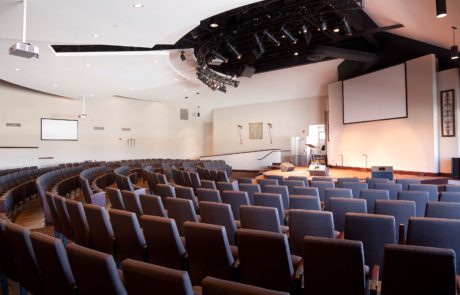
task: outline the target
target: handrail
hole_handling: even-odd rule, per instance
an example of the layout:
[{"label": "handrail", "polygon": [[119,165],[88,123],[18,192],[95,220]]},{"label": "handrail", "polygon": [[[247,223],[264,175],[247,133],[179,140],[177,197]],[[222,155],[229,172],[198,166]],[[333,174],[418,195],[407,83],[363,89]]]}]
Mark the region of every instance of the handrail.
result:
[{"label": "handrail", "polygon": [[264,159],[270,155],[275,152],[282,152],[291,151],[289,150],[284,150],[278,149],[280,150],[273,150],[269,152],[269,153],[262,157],[262,158],[256,160],[260,160],[259,161]]},{"label": "handrail", "polygon": [[282,149],[265,149],[261,150],[247,151],[241,152],[229,153],[225,154],[221,154],[205,156],[201,156],[200,158],[214,157],[221,156],[234,155],[238,154],[253,153],[258,152],[271,151],[273,152],[278,151],[282,151]]}]

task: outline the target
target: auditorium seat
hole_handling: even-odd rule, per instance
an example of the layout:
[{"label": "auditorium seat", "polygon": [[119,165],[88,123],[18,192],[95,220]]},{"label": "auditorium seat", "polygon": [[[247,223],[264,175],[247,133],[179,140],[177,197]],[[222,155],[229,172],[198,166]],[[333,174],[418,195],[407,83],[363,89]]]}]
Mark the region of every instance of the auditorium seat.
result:
[{"label": "auditorium seat", "polygon": [[424,217],[425,213],[426,205],[429,200],[429,193],[426,191],[404,191],[404,190],[400,192],[399,191],[398,200],[401,200],[414,201],[416,205],[416,216],[420,217]]},{"label": "auditorium seat", "polygon": [[425,294],[448,295],[456,295],[455,254],[452,249],[443,249],[428,247],[401,245],[385,245],[384,263],[381,289],[383,295],[414,295]]},{"label": "auditorium seat", "polygon": [[294,187],[293,189],[294,195],[298,195],[313,196],[318,196],[319,198],[319,191],[317,187]]},{"label": "auditorium seat", "polygon": [[18,277],[18,281],[21,287],[33,294],[41,294],[42,290],[41,273],[36,257],[30,237],[30,231],[24,227],[11,223],[7,223],[5,227],[7,240],[10,247],[14,255]]},{"label": "auditorium seat", "polygon": [[309,185],[308,177],[306,176],[288,176],[287,180],[296,180],[304,182],[304,185],[302,186],[308,187]]},{"label": "auditorium seat", "polygon": [[288,191],[289,195],[294,194],[294,187],[305,187],[305,182],[301,180],[285,180],[284,183],[288,188]]},{"label": "auditorium seat", "polygon": [[371,269],[376,265],[380,266],[381,271],[383,264],[384,244],[395,244],[397,241],[397,234],[395,224],[395,220],[394,216],[371,214],[351,213],[347,213],[345,217],[345,239],[352,240],[361,241],[363,244],[365,260],[365,264]]},{"label": "auditorium seat", "polygon": [[359,213],[367,213],[367,208],[366,201],[362,199],[337,198],[332,197],[329,201],[329,210],[333,213],[335,230],[340,231],[338,232],[343,232],[345,227],[345,217],[346,213],[350,212]]},{"label": "auditorium seat", "polygon": [[368,184],[368,188],[371,189],[375,189],[376,187],[374,186],[378,183],[391,183],[389,179],[385,178],[366,178],[366,183]]},{"label": "auditorium seat", "polygon": [[460,191],[458,192],[454,192],[450,191],[450,192],[445,191],[447,192],[442,192],[440,193],[440,197],[439,201],[442,202],[453,202],[460,203]]},{"label": "auditorium seat", "polygon": [[282,202],[284,207],[284,209],[289,209],[289,194],[288,187],[284,185],[277,185],[279,186],[273,185],[266,185],[262,191],[264,193],[279,194],[281,197]]},{"label": "auditorium seat", "polygon": [[279,216],[280,225],[284,225],[285,223],[285,209],[280,194],[268,193],[257,193],[255,194],[254,195],[254,205],[257,206],[271,207],[276,208]]},{"label": "auditorium seat", "polygon": [[366,200],[367,208],[367,212],[370,213],[374,213],[375,209],[375,201],[378,200],[389,200],[389,192],[386,190],[370,189],[366,189],[368,190],[361,190],[360,194],[360,198]]},{"label": "auditorium seat", "polygon": [[170,268],[186,270],[187,266],[187,262],[185,246],[179,234],[179,232],[174,219],[155,216],[143,215],[140,220],[147,246],[148,254],[150,263]]},{"label": "auditorium seat", "polygon": [[453,249],[455,251],[456,263],[456,269],[460,269],[460,220],[434,218],[410,217],[406,244],[411,245],[426,246],[430,247],[447,248]]},{"label": "auditorium seat", "polygon": [[449,185],[449,184],[445,186],[446,190],[446,192],[460,192],[460,185]]},{"label": "auditorium seat", "polygon": [[216,202],[221,203],[222,201],[220,196],[220,192],[218,190],[202,188],[198,188],[200,189],[197,189],[197,196],[198,202],[205,201],[212,202]]},{"label": "auditorium seat", "polygon": [[57,212],[58,217],[60,221],[64,235],[67,239],[74,240],[74,235],[72,226],[65,202],[66,199],[60,196],[54,195],[50,197],[53,198],[54,202]]},{"label": "auditorium seat", "polygon": [[318,196],[297,195],[290,195],[289,200],[290,198],[290,209],[298,209],[311,210],[315,210],[319,211],[321,210],[321,206],[320,201]]},{"label": "auditorium seat", "polygon": [[105,208],[95,205],[88,204],[84,204],[84,208],[88,223],[89,228],[91,235],[92,248],[99,251],[112,255],[115,255],[114,248],[114,238],[115,240],[113,229],[107,212]]},{"label": "auditorium seat", "polygon": [[296,255],[303,256],[303,240],[305,236],[314,236],[331,238],[335,238],[339,233],[334,231],[334,224],[332,212],[326,212],[307,210],[303,210],[291,209],[289,212],[289,237],[292,253]]},{"label": "auditorium seat", "polygon": [[333,178],[332,177],[318,176],[313,176],[311,180],[312,181],[318,181],[333,182]]},{"label": "auditorium seat", "polygon": [[242,184],[244,183],[249,184],[253,184],[253,178],[243,177],[238,177],[237,180],[238,184]]},{"label": "auditorium seat", "polygon": [[390,200],[397,200],[399,192],[402,191],[402,184],[398,183],[375,183],[375,189],[389,190],[389,194]]},{"label": "auditorium seat", "polygon": [[367,183],[355,182],[345,182],[341,184],[343,188],[348,188],[352,190],[353,199],[354,198],[359,198],[361,190],[366,190],[368,189],[368,185]]},{"label": "auditorium seat", "polygon": [[[375,214],[388,215],[392,215],[395,219],[395,230],[398,232],[399,225],[402,224],[404,225],[404,239],[407,234],[408,225],[410,217],[416,217],[416,205],[414,201],[396,200],[377,200],[375,203]],[[400,241],[398,236],[399,243],[403,243],[404,241]]]},{"label": "auditorium seat", "polygon": [[140,201],[140,198],[138,193],[129,191],[122,190],[121,192],[124,205],[125,205],[125,210],[131,212],[135,213],[138,217],[139,218],[144,214],[142,208]]},{"label": "auditorium seat", "polygon": [[189,265],[189,271],[192,283],[195,285],[199,284],[207,276],[211,276],[222,279],[231,280],[233,277],[233,264],[238,257],[238,253],[236,247],[232,250],[227,239],[227,234],[224,226],[203,223],[189,222],[185,222],[184,227],[187,249]]},{"label": "auditorium seat", "polygon": [[[312,187],[316,187],[317,188],[319,193],[320,201],[323,202],[325,201],[325,189],[328,188],[335,188],[335,183],[331,181],[311,181],[310,184]],[[297,190],[294,190],[295,194],[299,194]]]},{"label": "auditorium seat", "polygon": [[270,207],[254,206],[240,206],[240,216],[241,228],[268,231],[279,233],[281,233],[284,231],[288,231],[286,227],[282,228],[279,217],[278,210],[275,208]]},{"label": "auditorium seat", "polygon": [[218,170],[217,173],[217,177],[216,181],[219,182],[230,182],[230,180],[228,176],[226,171],[220,170]]},{"label": "auditorium seat", "polygon": [[182,186],[176,186],[175,189],[176,197],[178,198],[187,199],[192,201],[194,205],[194,208],[197,209],[198,207],[198,202],[193,189],[194,188]]},{"label": "auditorium seat", "polygon": [[438,201],[438,187],[437,185],[425,184],[409,184],[409,191],[427,191],[429,194],[429,200],[433,202],[436,201]]},{"label": "auditorium seat", "polygon": [[285,234],[264,231],[245,229],[239,229],[237,233],[240,267],[241,282],[244,283],[270,289],[287,292],[299,290],[300,282],[300,277],[302,270],[301,257],[295,255],[291,255],[287,238]]},{"label": "auditorium seat", "polygon": [[55,237],[61,238],[63,234],[63,227],[59,218],[53,196],[51,192],[45,192],[45,197],[47,201],[48,207],[53,220],[53,224],[54,232]]},{"label": "auditorium seat", "polygon": [[230,204],[203,201],[199,203],[200,207],[200,212],[201,222],[209,224],[219,225],[225,227],[228,241],[229,245],[235,245],[236,243],[235,239],[237,227],[231,208]]},{"label": "auditorium seat", "polygon": [[269,185],[279,185],[278,180],[276,179],[272,179],[267,178],[263,179],[257,179],[258,184],[260,187],[261,191],[264,191],[264,186]]},{"label": "auditorium seat", "polygon": [[334,197],[353,198],[352,191],[351,189],[347,188],[327,188],[324,190],[325,196],[324,200],[325,206],[325,210],[329,210],[329,198]]},{"label": "auditorium seat", "polygon": [[336,187],[338,188],[342,188],[344,182],[353,182],[357,183],[360,182],[359,178],[355,177],[344,177],[340,178],[337,178],[337,183]]},{"label": "auditorium seat", "polygon": [[260,193],[261,191],[259,184],[250,184],[241,183],[239,186],[240,191],[244,191],[247,192],[249,201],[252,206],[254,203],[254,199],[253,197],[255,193]]},{"label": "auditorium seat", "polygon": [[110,220],[113,228],[118,256],[117,257],[119,261],[121,261],[128,258],[136,260],[146,261],[146,242],[138,221],[136,214],[132,212],[118,210],[116,209],[110,209],[109,212]]},{"label": "auditorium seat", "polygon": [[199,222],[199,219],[195,212],[194,207],[192,201],[178,198],[174,198],[168,197],[165,202],[165,206],[168,212],[168,217],[175,219],[178,230],[180,235],[183,236],[184,231],[183,228],[183,223],[187,221]]},{"label": "auditorium seat", "polygon": [[284,176],[280,175],[265,175],[265,178],[268,179],[276,179],[278,182],[277,186],[278,185],[285,185],[284,182]]},{"label": "auditorium seat", "polygon": [[76,243],[82,246],[89,247],[90,245],[90,233],[86,215],[84,211],[83,204],[80,202],[68,199],[65,202],[66,206],[70,219],[73,230],[75,243]]},{"label": "auditorium seat", "polygon": [[18,271],[16,265],[15,258],[12,250],[8,242],[6,234],[6,227],[7,221],[0,219],[0,274],[1,278],[2,290],[3,295],[9,295],[8,288],[8,279],[14,282],[18,282]]},{"label": "auditorium seat", "polygon": [[208,276],[201,282],[202,288],[202,294],[205,295],[290,295],[286,292],[276,291],[245,284],[223,280]]},{"label": "auditorium seat", "polygon": [[128,295],[123,284],[122,279],[112,256],[108,254],[94,250],[74,244],[69,244],[67,247],[67,253],[71,268],[77,284],[79,295],[103,294],[112,295]]},{"label": "auditorium seat", "polygon": [[396,179],[396,183],[402,185],[402,190],[409,190],[409,184],[421,184],[421,180],[419,179]]},{"label": "auditorium seat", "polygon": [[304,274],[304,294],[335,294],[366,295],[366,277],[364,261],[363,244],[359,241],[345,240],[317,237],[312,237],[306,236],[304,239],[304,252],[303,256]]},{"label": "auditorium seat", "polygon": [[30,237],[36,257],[41,273],[43,294],[54,294],[71,295],[76,293],[76,282],[71,269],[65,248],[60,240],[45,234],[37,232],[32,232]]},{"label": "auditorium seat", "polygon": [[143,213],[147,215],[150,215],[163,217],[167,217],[167,212],[164,207],[163,204],[161,197],[154,195],[145,194],[141,194],[140,197],[140,201]]},{"label": "auditorium seat", "polygon": [[236,181],[228,182],[219,181],[218,183],[217,181],[217,187],[218,191],[222,194],[223,191],[226,190],[233,191],[237,191],[239,190],[239,186],[237,182]]},{"label": "auditorium seat", "polygon": [[163,202],[164,203],[165,203],[165,199],[169,197],[176,198],[175,189],[172,185],[166,184],[158,184],[156,188],[156,191],[157,193],[161,198]]},{"label": "auditorium seat", "polygon": [[145,295],[151,295],[154,289],[156,294],[181,295],[197,295],[201,293],[201,290],[197,289],[197,293],[195,293],[191,283],[189,275],[186,271],[176,270],[143,262],[127,259],[122,264],[123,275],[126,289],[128,294]]},{"label": "auditorium seat", "polygon": [[426,206],[426,207],[425,217],[438,218],[455,219],[460,220],[460,203],[450,202],[428,202]]},{"label": "auditorium seat", "polygon": [[111,208],[121,210],[125,210],[125,205],[124,205],[122,197],[121,192],[119,189],[115,188],[107,187],[106,190],[109,200],[111,204]]},{"label": "auditorium seat", "polygon": [[243,191],[224,191],[222,194],[221,199],[222,197],[222,202],[230,205],[234,218],[234,219],[239,220],[240,218],[240,206],[243,205],[250,205],[248,196],[247,192]]}]

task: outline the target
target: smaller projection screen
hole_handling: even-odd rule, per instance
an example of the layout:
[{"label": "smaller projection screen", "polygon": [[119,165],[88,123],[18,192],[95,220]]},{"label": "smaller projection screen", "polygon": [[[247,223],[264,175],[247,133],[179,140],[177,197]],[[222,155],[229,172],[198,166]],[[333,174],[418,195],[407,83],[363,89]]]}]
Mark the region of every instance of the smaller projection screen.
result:
[{"label": "smaller projection screen", "polygon": [[78,120],[51,119],[47,118],[41,118],[41,140],[45,140],[68,141],[78,141]]},{"label": "smaller projection screen", "polygon": [[407,117],[407,101],[406,78],[405,64],[399,64],[399,65],[391,67],[351,79],[343,81],[343,114],[344,124],[403,118]]}]

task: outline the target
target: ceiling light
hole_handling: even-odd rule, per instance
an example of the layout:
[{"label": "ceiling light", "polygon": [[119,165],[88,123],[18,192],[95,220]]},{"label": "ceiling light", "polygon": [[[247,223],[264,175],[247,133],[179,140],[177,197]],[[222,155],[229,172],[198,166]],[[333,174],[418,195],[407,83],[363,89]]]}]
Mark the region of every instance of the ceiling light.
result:
[{"label": "ceiling light", "polygon": [[136,89],[133,87],[128,88],[131,90],[132,90]]},{"label": "ceiling light", "polygon": [[299,55],[299,52],[295,51],[297,52],[293,52],[295,53],[292,55],[297,56]]},{"label": "ceiling light", "polygon": [[227,41],[227,46],[233,53],[237,59],[241,59],[242,58],[242,54],[231,44]]},{"label": "ceiling light", "polygon": [[94,97],[94,94],[91,94],[88,96],[93,97]]},{"label": "ceiling light", "polygon": [[451,48],[451,59],[458,59],[459,57],[458,47],[455,42],[455,33],[458,27],[452,26],[453,34],[453,46]]},{"label": "ceiling light", "polygon": [[305,25],[304,24],[301,28],[301,30],[304,35],[306,42],[307,45],[309,45],[312,39],[312,33],[309,31],[307,26]]},{"label": "ceiling light", "polygon": [[257,47],[257,51],[255,48],[253,51],[254,55],[256,58],[260,58],[260,57],[265,51],[265,50],[264,46],[257,33],[255,33],[254,36],[256,43]]},{"label": "ceiling light", "polygon": [[446,16],[447,16],[446,0],[436,0],[436,8],[437,18],[442,18]]},{"label": "ceiling light", "polygon": [[84,65],[88,68],[92,66],[89,64]]},{"label": "ceiling light", "polygon": [[53,84],[53,87],[57,88],[59,85],[57,84]]},{"label": "ceiling light", "polygon": [[186,59],[183,48],[180,52],[180,58],[183,63]]},{"label": "ceiling light", "polygon": [[352,34],[353,33],[351,28],[345,16],[342,19],[342,23],[344,31],[347,36],[351,36]]},{"label": "ceiling light", "polygon": [[158,62],[158,60],[154,60],[154,63],[157,64]]},{"label": "ceiling light", "polygon": [[144,7],[143,3],[141,3],[137,2],[139,3],[134,3],[133,6],[135,8],[143,8]]},{"label": "ceiling light", "polygon": [[291,43],[292,44],[296,44],[297,42],[297,38],[295,38],[286,28],[284,24],[281,28],[281,30],[284,34],[289,40]]},{"label": "ceiling light", "polygon": [[276,46],[279,46],[280,45],[280,41],[275,38],[268,30],[265,30],[264,33]]},{"label": "ceiling light", "polygon": [[98,34],[93,34],[92,36],[95,38],[99,38],[101,36]]},{"label": "ceiling light", "polygon": [[176,78],[174,78],[174,81],[178,81],[178,79]]},{"label": "ceiling light", "polygon": [[326,20],[322,20],[320,23],[320,30],[324,31],[327,30],[328,24],[327,26],[327,22]]},{"label": "ceiling light", "polygon": [[212,28],[216,28],[220,26],[216,23],[211,23],[210,26]]},{"label": "ceiling light", "polygon": [[20,68],[15,68],[15,71],[20,71]]},{"label": "ceiling light", "polygon": [[339,33],[340,32],[340,28],[338,27],[334,27],[333,32],[335,33]]}]

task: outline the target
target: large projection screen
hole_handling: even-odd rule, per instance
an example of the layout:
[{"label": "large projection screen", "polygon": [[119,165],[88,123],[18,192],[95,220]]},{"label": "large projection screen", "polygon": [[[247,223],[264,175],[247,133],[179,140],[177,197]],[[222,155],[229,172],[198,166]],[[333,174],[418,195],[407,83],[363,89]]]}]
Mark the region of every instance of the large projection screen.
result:
[{"label": "large projection screen", "polygon": [[51,119],[48,118],[41,118],[41,140],[51,140],[74,141],[78,141],[78,121],[76,120]]},{"label": "large projection screen", "polygon": [[402,118],[407,118],[407,102],[406,79],[406,73],[405,64],[398,65],[361,76],[348,80],[343,81],[343,123],[348,124]]}]

